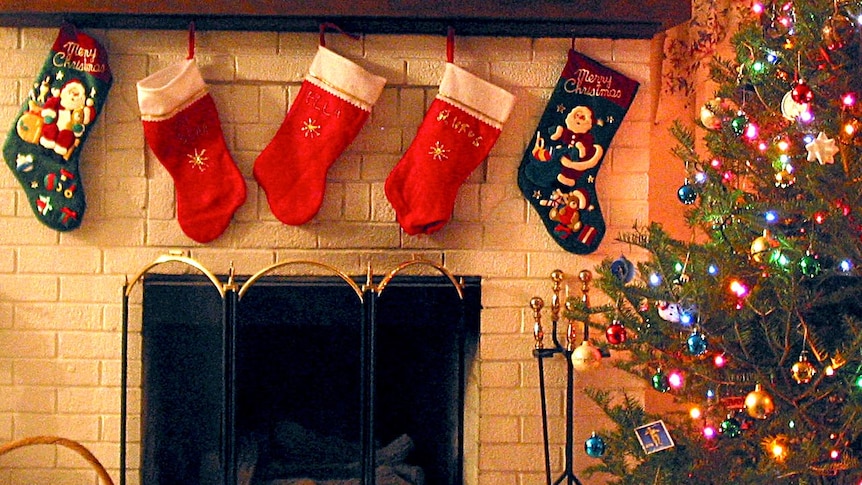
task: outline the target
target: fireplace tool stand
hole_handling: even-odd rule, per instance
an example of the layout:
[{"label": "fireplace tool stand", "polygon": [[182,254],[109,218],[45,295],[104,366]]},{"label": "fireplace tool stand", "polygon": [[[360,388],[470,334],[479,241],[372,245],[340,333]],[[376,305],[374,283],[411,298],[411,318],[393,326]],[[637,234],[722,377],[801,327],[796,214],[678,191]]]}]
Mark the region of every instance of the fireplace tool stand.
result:
[{"label": "fireplace tool stand", "polygon": [[[574,385],[574,366],[571,357],[575,350],[576,332],[574,322],[568,320],[565,346],[558,340],[558,328],[560,320],[562,282],[565,274],[560,270],[554,270],[550,276],[552,281],[551,318],[551,347],[546,348],[544,340],[545,336],[541,312],[545,305],[544,300],[537,296],[530,299],[530,307],[533,311],[534,326],[533,331],[535,344],[532,352],[537,361],[540,393],[544,454],[545,476],[547,485],[582,485],[573,470],[574,401],[573,397]],[[557,479],[552,482],[550,457],[549,433],[544,365],[545,359],[552,358],[559,354],[565,357],[567,372],[565,398],[566,402],[565,419],[565,469]],[[589,284],[592,278],[591,271],[584,270],[579,273],[578,278],[581,283],[582,299],[585,307],[589,307]],[[584,342],[588,342],[588,321],[583,324]],[[568,301],[562,304],[568,307]]]},{"label": "fireplace tool stand", "polygon": [[[218,292],[223,306],[222,336],[223,342],[222,364],[225,371],[223,386],[225,395],[221,427],[226,433],[220,451],[224,464],[222,481],[226,485],[235,483],[237,475],[237,461],[236,438],[233,433],[236,417],[236,400],[234,392],[236,369],[236,309],[243,296],[262,278],[283,267],[298,265],[311,266],[331,272],[350,286],[362,306],[360,346],[361,361],[360,392],[360,451],[360,484],[365,485],[376,485],[375,418],[375,397],[376,323],[377,301],[394,278],[410,267],[422,266],[436,270],[454,287],[460,302],[460,319],[459,332],[463,332],[465,315],[464,278],[457,279],[444,265],[421,259],[415,259],[401,263],[374,284],[370,264],[364,285],[359,285],[347,274],[329,265],[313,261],[295,260],[275,263],[262,269],[251,276],[240,286],[235,281],[234,269],[231,263],[226,283],[222,283],[218,277],[197,261],[176,251],[156,259],[140,270],[131,280],[124,283],[122,300],[121,383],[120,476],[119,485],[126,485],[128,398],[129,299],[133,289],[155,267],[168,263],[177,263],[191,267],[206,276]],[[459,374],[459,389],[464,389],[466,377]],[[459,426],[459,442],[464,443],[463,426]],[[463,341],[458,334],[460,354],[464,355]],[[458,470],[456,480],[461,484],[463,470]],[[461,464],[464,458],[462,445],[458,459]],[[463,404],[458,414],[463,419]]]}]

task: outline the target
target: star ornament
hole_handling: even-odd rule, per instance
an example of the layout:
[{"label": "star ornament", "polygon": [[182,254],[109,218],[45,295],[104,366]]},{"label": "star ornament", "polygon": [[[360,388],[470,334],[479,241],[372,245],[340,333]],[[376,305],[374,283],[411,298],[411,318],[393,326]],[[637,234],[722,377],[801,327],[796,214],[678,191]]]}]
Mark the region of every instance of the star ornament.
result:
[{"label": "star ornament", "polygon": [[829,138],[822,132],[820,132],[815,140],[805,145],[805,147],[808,152],[807,160],[812,161],[816,160],[822,165],[834,163],[834,155],[837,154],[839,150],[835,143],[835,140]]}]

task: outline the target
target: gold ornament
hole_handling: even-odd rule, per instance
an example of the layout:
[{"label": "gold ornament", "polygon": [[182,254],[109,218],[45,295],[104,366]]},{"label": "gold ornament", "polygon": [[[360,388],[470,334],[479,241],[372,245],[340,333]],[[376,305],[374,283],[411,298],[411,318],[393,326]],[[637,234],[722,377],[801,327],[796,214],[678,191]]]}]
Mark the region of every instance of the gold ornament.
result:
[{"label": "gold ornament", "polygon": [[816,368],[810,362],[804,352],[799,358],[799,359],[791,368],[791,374],[793,379],[799,384],[805,384],[811,381],[814,376],[817,372]]},{"label": "gold ornament", "polygon": [[719,115],[715,112],[713,110],[709,102],[701,107],[700,116],[700,120],[703,125],[706,129],[712,130],[716,130],[720,129],[721,125],[721,121]]},{"label": "gold ornament", "polygon": [[702,124],[706,129],[715,131],[721,129],[721,125],[722,121],[728,119],[730,113],[735,113],[737,109],[736,105],[732,100],[720,97],[716,97],[708,101],[701,107],[700,114],[700,120]]},{"label": "gold ornament", "polygon": [[775,409],[775,405],[772,396],[762,389],[761,384],[756,384],[755,389],[746,396],[744,403],[745,408],[750,417],[757,419],[766,419],[774,413]]},{"label": "gold ornament", "polygon": [[780,105],[782,114],[784,118],[790,121],[796,121],[799,116],[808,111],[808,105],[803,103],[799,103],[792,99],[792,91],[788,91],[783,97]]},{"label": "gold ornament", "polygon": [[796,175],[786,169],[784,169],[775,174],[775,186],[781,188],[786,188],[794,184],[796,180]]},{"label": "gold ornament", "polygon": [[787,436],[783,435],[778,435],[773,437],[767,437],[762,440],[762,445],[769,456],[778,462],[783,462],[787,458],[790,446]]},{"label": "gold ornament", "polygon": [[750,253],[754,261],[758,263],[763,263],[764,259],[773,248],[777,246],[777,242],[775,240],[767,230],[764,230],[763,235],[756,238],[752,243],[750,249]]},{"label": "gold ornament", "polygon": [[571,356],[571,361],[575,370],[580,371],[587,371],[595,369],[599,367],[601,362],[602,356],[600,350],[591,344],[588,340],[583,340],[581,345],[574,349]]}]

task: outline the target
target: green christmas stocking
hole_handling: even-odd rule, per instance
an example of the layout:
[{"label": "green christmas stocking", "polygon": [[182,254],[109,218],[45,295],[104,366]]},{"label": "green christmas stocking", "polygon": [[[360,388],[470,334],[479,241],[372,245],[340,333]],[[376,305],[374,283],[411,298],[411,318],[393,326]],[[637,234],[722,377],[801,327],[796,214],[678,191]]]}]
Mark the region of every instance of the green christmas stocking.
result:
[{"label": "green christmas stocking", "polygon": [[567,251],[579,254],[588,254],[596,250],[605,233],[605,225],[595,188],[596,177],[608,147],[633,100],[639,86],[637,82],[571,49],[567,61],[539,123],[533,142],[528,146],[518,170],[518,186],[540,216],[547,230],[557,243]]},{"label": "green christmas stocking", "polygon": [[8,135],[3,150],[3,156],[24,190],[37,219],[49,227],[58,231],[72,230],[80,226],[86,205],[83,187],[78,168],[80,151],[100,112],[112,82],[106,51],[95,39],[77,30],[71,24],[63,24],[47,59],[36,79]]}]

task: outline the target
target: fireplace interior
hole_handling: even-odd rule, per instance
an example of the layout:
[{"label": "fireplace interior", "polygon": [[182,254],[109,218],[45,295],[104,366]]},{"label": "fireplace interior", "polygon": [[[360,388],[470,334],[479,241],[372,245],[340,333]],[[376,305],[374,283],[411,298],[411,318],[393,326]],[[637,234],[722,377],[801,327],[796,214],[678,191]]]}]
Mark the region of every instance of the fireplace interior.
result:
[{"label": "fireplace interior", "polygon": [[141,484],[327,485],[462,485],[464,470],[464,419],[466,384],[478,345],[481,292],[480,277],[460,277],[461,292],[444,276],[399,276],[389,281],[382,291],[364,290],[361,294],[339,277],[268,276],[257,280],[237,301],[222,297],[207,277],[154,274],[144,278],[142,342],[142,419]]}]

